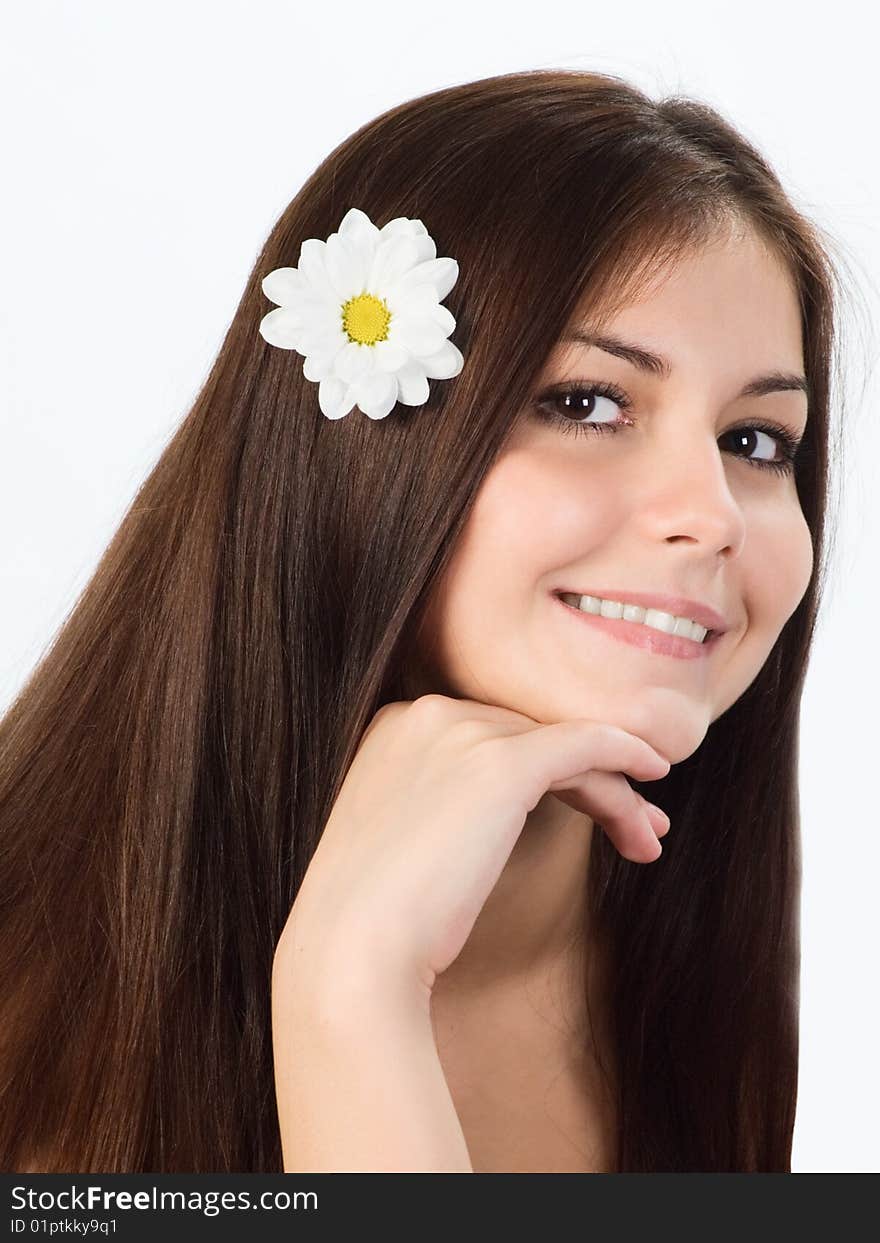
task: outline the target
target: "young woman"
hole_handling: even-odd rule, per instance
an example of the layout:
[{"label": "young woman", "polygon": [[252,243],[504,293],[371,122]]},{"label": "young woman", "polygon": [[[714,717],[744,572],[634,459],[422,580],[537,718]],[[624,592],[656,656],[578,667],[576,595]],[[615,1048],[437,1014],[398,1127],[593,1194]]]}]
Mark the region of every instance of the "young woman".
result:
[{"label": "young woman", "polygon": [[[1,1168],[51,1171],[788,1171],[797,1089],[799,936],[798,711],[823,580],[836,277],[818,229],[797,212],[763,158],[712,109],[684,98],[654,101],[618,78],[543,69],[485,79],[408,101],[355,132],[315,171],[270,233],[204,389],[136,498],[80,602],[0,725]],[[328,237],[353,205],[376,223],[419,219],[460,274],[446,299],[463,365],[420,399],[368,418],[359,407],[327,417],[314,370],[261,336],[266,274],[295,265],[304,239]]]}]

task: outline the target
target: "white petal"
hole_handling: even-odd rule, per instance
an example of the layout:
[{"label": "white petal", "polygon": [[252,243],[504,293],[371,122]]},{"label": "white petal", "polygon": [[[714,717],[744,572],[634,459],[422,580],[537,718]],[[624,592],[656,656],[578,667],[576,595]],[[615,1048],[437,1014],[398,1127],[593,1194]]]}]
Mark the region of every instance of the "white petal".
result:
[{"label": "white petal", "polygon": [[398,394],[398,386],[396,378],[388,373],[375,373],[356,383],[357,403],[360,409],[372,419],[380,419],[385,417],[395,405]]},{"label": "white petal", "polygon": [[307,286],[302,276],[295,267],[281,267],[271,272],[262,280],[261,287],[263,292],[271,301],[281,305],[287,305],[291,303],[307,291]]},{"label": "white petal", "polygon": [[463,355],[453,342],[447,340],[436,353],[429,356],[422,356],[418,359],[426,374],[429,378],[448,379],[458,375],[462,369],[463,363]]},{"label": "white petal", "polygon": [[306,378],[317,380],[323,378],[326,363],[332,367],[332,363],[347,343],[347,339],[341,331],[316,335],[311,333],[306,339],[310,344],[310,348],[299,350],[307,356],[303,370]]},{"label": "white petal", "polygon": [[418,263],[436,258],[436,245],[421,220],[399,217],[389,222],[381,230],[381,240],[391,237],[399,239],[405,237],[415,244]]},{"label": "white petal", "polygon": [[313,309],[301,311],[297,308],[293,308],[299,316],[304,326],[308,329],[314,329],[329,335],[341,335],[348,339],[344,332],[342,322],[341,307],[335,304],[317,303]]},{"label": "white petal", "polygon": [[410,236],[416,236],[428,234],[423,222],[419,219],[402,216],[393,219],[385,224],[380,231],[383,240],[389,237]]},{"label": "white petal", "polygon": [[355,246],[351,246],[335,232],[327,240],[325,258],[326,272],[341,304],[356,294],[361,292],[365,284],[368,264],[361,251]]},{"label": "white petal", "polygon": [[389,406],[386,402],[372,406],[368,406],[365,412],[370,419],[377,420],[385,418],[396,406],[396,402],[392,401]]},{"label": "white petal", "polygon": [[402,276],[397,284],[404,289],[409,289],[428,281],[435,289],[438,301],[442,301],[455,284],[459,274],[459,265],[454,259],[443,257],[420,263]]},{"label": "white petal", "polygon": [[389,329],[389,338],[402,345],[411,353],[418,357],[429,356],[440,350],[446,339],[446,335],[440,327],[424,316],[412,316],[402,315],[395,319]]},{"label": "white petal", "polygon": [[[439,305],[433,285],[424,282],[418,285],[409,287],[402,294],[398,293],[398,301],[399,313],[413,315],[430,313],[431,309]],[[398,292],[401,288],[401,284],[394,287]]]},{"label": "white petal", "polygon": [[306,324],[327,316],[329,312],[328,305],[325,300],[316,297],[311,292],[307,295],[298,293],[292,301],[283,304],[283,308],[289,315],[291,320],[298,319],[301,323]]},{"label": "white petal", "polygon": [[415,244],[417,258],[416,265],[436,259],[436,244],[429,235],[425,234],[409,238],[409,240]]},{"label": "white petal", "polygon": [[321,380],[318,393],[320,409],[325,416],[331,419],[338,419],[348,415],[355,404],[349,386],[334,377],[329,377]]},{"label": "white petal", "polygon": [[447,307],[437,304],[428,311],[429,318],[440,328],[446,337],[453,332],[456,326],[456,320]]},{"label": "white petal", "polygon": [[303,330],[299,317],[291,314],[288,308],[279,306],[266,314],[262,319],[259,325],[259,332],[268,343],[279,348],[296,350],[301,353],[307,352],[302,347],[302,340]]},{"label": "white petal", "polygon": [[328,354],[312,354],[305,357],[302,368],[303,374],[306,379],[313,382],[318,382],[333,374],[334,355]]},{"label": "white petal", "polygon": [[395,371],[404,366],[410,358],[409,352],[404,346],[389,339],[377,343],[373,348],[375,370],[383,372],[390,372]]},{"label": "white petal", "polygon": [[350,384],[372,373],[374,364],[372,353],[372,347],[356,342],[348,342],[336,357],[334,365],[334,373],[343,381]]},{"label": "white petal", "polygon": [[330,304],[339,304],[339,297],[328,275],[326,267],[326,243],[319,239],[311,238],[305,240],[301,247],[298,267],[300,272],[311,287],[310,292]]},{"label": "white petal", "polygon": [[456,322],[451,312],[437,301],[433,285],[424,283],[410,289],[401,298],[394,300],[398,314],[411,317],[422,316],[430,320],[443,330],[444,335],[449,335],[455,328]]},{"label": "white petal", "polygon": [[299,329],[299,340],[305,348],[303,352],[310,354],[321,354],[338,353],[339,348],[339,334],[336,329],[335,325],[319,321],[308,321]]},{"label": "white petal", "polygon": [[335,357],[349,342],[349,338],[342,328],[340,323],[337,323],[333,331],[327,334],[327,343],[325,352],[332,353]]},{"label": "white petal", "polygon": [[370,219],[368,215],[358,208],[351,208],[343,218],[339,226],[338,232],[347,241],[353,241],[360,247],[368,247],[373,249],[378,245],[380,238],[380,231]]},{"label": "white petal", "polygon": [[414,266],[418,261],[418,254],[414,242],[407,238],[396,238],[392,237],[382,242],[377,249],[368,275],[367,287],[372,291],[381,291],[396,284],[403,274]]},{"label": "white petal", "polygon": [[423,404],[428,400],[430,389],[423,366],[416,359],[412,359],[396,373],[399,390],[399,401],[403,404],[411,406],[418,406]]},{"label": "white petal", "polygon": [[432,261],[436,258],[437,251],[436,245],[431,237],[415,239],[418,253],[419,264]]}]

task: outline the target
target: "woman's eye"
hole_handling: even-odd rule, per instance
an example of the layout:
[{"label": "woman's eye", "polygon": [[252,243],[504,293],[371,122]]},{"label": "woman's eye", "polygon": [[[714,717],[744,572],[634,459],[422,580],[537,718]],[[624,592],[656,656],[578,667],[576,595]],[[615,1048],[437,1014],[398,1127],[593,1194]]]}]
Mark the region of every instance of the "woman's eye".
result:
[{"label": "woman's eye", "polygon": [[626,410],[631,404],[627,396],[613,384],[570,384],[557,387],[541,395],[534,403],[540,414],[559,425],[563,431],[615,431],[623,425],[614,418],[613,405]]},{"label": "woman's eye", "polygon": [[[565,433],[583,434],[617,432],[633,425],[631,419],[614,418],[614,405],[623,410],[629,409],[632,403],[626,394],[615,385],[604,383],[570,383],[549,389],[535,400],[534,407],[539,416],[556,426]],[[780,474],[793,474],[802,443],[784,427],[755,423],[730,429],[720,437],[720,442],[727,441],[734,456],[759,469],[773,471]]]},{"label": "woman's eye", "polygon": [[[730,439],[737,450],[745,450],[742,454],[738,452],[734,456],[742,456],[745,461],[759,469],[770,470],[782,475],[792,475],[798,462],[801,441],[785,428],[763,424],[750,424],[732,429],[724,433],[720,440]],[[751,456],[753,450],[757,450],[759,456]]]}]

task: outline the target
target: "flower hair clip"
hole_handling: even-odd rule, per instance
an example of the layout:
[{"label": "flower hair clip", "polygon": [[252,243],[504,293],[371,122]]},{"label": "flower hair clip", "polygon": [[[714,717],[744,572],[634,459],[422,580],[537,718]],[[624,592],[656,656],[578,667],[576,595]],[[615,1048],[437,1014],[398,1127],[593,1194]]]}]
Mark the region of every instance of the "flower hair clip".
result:
[{"label": "flower hair clip", "polygon": [[304,355],[303,376],[317,384],[320,411],[331,420],[344,417],[356,406],[371,419],[384,419],[397,402],[416,407],[429,399],[428,378],[449,379],[460,373],[464,356],[448,338],[457,323],[442,301],[458,279],[458,263],[451,257],[436,258],[436,245],[420,220],[398,217],[379,229],[362,210],[352,207],[325,241],[313,237],[302,242],[298,267],[280,267],[262,279],[262,292],[278,306],[263,317],[258,330],[269,344]]}]

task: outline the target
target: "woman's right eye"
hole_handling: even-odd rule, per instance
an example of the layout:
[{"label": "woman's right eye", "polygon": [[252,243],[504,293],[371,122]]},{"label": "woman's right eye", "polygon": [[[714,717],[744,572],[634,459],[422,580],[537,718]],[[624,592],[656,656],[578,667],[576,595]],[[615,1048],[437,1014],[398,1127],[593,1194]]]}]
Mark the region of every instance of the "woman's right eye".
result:
[{"label": "woman's right eye", "polygon": [[563,432],[583,433],[611,431],[615,432],[627,424],[614,421],[584,421],[596,414],[596,399],[601,398],[626,410],[631,404],[629,398],[615,385],[603,383],[588,383],[571,382],[547,389],[533,402],[539,416],[560,427]]}]

